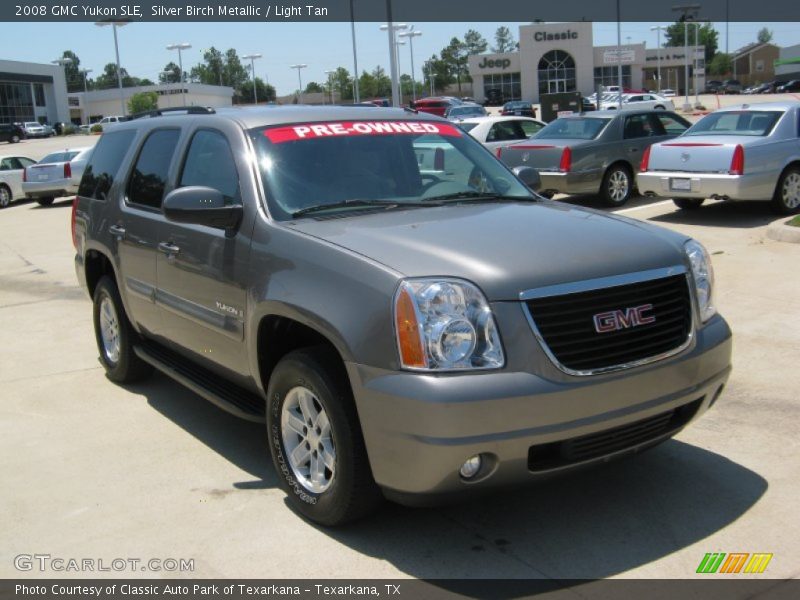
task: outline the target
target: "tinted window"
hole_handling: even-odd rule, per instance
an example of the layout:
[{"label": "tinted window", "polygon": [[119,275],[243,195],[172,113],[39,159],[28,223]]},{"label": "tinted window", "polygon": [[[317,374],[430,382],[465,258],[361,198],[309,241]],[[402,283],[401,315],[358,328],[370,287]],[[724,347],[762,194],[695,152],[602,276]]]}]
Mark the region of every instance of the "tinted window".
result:
[{"label": "tinted window", "polygon": [[15,164],[11,158],[7,158],[0,161],[0,170],[6,171],[7,170],[11,170],[18,167],[12,166]]},{"label": "tinted window", "polygon": [[479,123],[471,123],[463,122],[458,124],[458,127],[464,131],[468,132],[475,128],[478,124]]},{"label": "tinted window", "polygon": [[36,161],[30,159],[25,157],[18,157],[18,161],[21,163],[22,167],[27,167],[36,164]]},{"label": "tinted window", "polygon": [[501,121],[493,125],[487,137],[487,142],[504,141],[510,141],[526,139],[528,137],[517,121]]},{"label": "tinted window", "polygon": [[108,193],[117,175],[123,159],[129,148],[135,136],[135,130],[128,130],[118,132],[106,133],[101,137],[96,146],[91,159],[84,172],[79,188],[78,195],[96,199],[105,200]]},{"label": "tinted window", "polygon": [[611,119],[607,118],[562,118],[554,121],[543,128],[540,132],[535,135],[536,139],[582,139],[586,140],[595,139],[601,132]]},{"label": "tinted window", "polygon": [[156,130],[149,135],[142,147],[129,180],[127,198],[128,202],[154,208],[160,208],[164,193],[169,168],[180,133],[178,129]]},{"label": "tinted window", "polygon": [[654,113],[654,117],[659,121],[664,130],[667,135],[679,135],[686,131],[690,125],[689,123],[679,119],[675,116],[661,113]]},{"label": "tinted window", "polygon": [[632,139],[646,137],[656,135],[650,122],[649,115],[645,114],[633,115],[626,117],[624,129],[624,139]]},{"label": "tinted window", "polygon": [[778,119],[785,113],[777,111],[728,111],[709,114],[695,124],[686,132],[686,136],[697,135],[737,135],[760,136],[769,135]]},{"label": "tinted window", "polygon": [[58,152],[50,154],[46,156],[39,161],[41,163],[46,163],[65,162],[70,161],[79,153],[76,151],[71,151],[69,152]]},{"label": "tinted window", "polygon": [[180,181],[180,186],[204,186],[216,189],[229,199],[238,198],[239,184],[239,179],[232,153],[226,138],[219,132],[207,130],[200,130],[193,137],[185,161]]},{"label": "tinted window", "polygon": [[532,121],[518,121],[519,125],[522,129],[526,137],[530,137],[542,129],[543,125],[539,123]]}]

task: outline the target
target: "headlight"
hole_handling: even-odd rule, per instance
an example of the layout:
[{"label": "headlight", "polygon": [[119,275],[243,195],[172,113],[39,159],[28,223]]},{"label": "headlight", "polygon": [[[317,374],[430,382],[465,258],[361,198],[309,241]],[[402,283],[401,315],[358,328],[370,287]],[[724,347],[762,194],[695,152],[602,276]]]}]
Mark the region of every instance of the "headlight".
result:
[{"label": "headlight", "polygon": [[713,303],[713,297],[714,275],[709,255],[705,248],[698,242],[694,240],[690,240],[685,245],[685,250],[690,262],[695,289],[695,293],[700,312],[701,320],[704,322],[711,318],[716,313],[716,309]]},{"label": "headlight", "polygon": [[477,287],[465,281],[449,279],[415,279],[402,282],[395,297],[394,315],[398,347],[402,366],[409,369],[438,371],[501,368],[504,363],[504,356],[496,324],[486,299]]}]

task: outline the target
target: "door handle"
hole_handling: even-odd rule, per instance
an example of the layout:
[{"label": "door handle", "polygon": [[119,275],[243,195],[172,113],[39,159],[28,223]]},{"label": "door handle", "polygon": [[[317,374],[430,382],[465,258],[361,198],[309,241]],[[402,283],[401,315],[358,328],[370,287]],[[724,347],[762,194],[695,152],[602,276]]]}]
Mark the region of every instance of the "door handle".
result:
[{"label": "door handle", "polygon": [[125,236],[126,230],[125,228],[115,225],[110,225],[108,231],[114,236],[121,240]]},{"label": "door handle", "polygon": [[158,249],[162,252],[167,255],[176,255],[180,252],[180,248],[170,242],[160,242],[158,245]]}]

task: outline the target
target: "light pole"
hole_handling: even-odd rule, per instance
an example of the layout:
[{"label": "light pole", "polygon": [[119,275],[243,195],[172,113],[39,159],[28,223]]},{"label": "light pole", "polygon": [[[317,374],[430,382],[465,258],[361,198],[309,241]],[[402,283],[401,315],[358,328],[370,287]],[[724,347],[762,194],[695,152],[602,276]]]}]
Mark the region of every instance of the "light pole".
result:
[{"label": "light pole", "polygon": [[[337,71],[333,70],[327,70],[323,72],[328,76],[328,85],[330,89],[331,99],[331,105],[335,105],[335,96],[331,76]],[[324,93],[323,96],[324,99]]]},{"label": "light pole", "polygon": [[183,42],[185,43],[168,44],[165,49],[172,50],[178,49],[179,60],[179,64],[180,72],[179,81],[181,85],[181,99],[183,106],[186,106],[185,91],[183,77],[184,72],[182,66],[182,50],[192,48],[191,44]]},{"label": "light pole", "polygon": [[684,32],[685,71],[684,75],[685,93],[685,101],[682,107],[683,110],[688,112],[692,108],[689,99],[689,67],[688,44],[688,22],[695,19],[698,11],[702,7],[698,4],[691,4],[687,5],[677,5],[672,7],[672,12],[683,12]]},{"label": "light pole", "polygon": [[657,30],[657,87],[659,94],[661,90],[661,60],[660,55],[661,53],[660,48],[661,50],[660,34],[662,30],[667,29],[668,28],[662,25],[658,25],[656,26],[650,27],[650,31]]},{"label": "light pole", "polygon": [[301,78],[301,69],[305,68],[309,65],[300,63],[294,65],[290,65],[290,68],[297,69],[298,78],[298,82],[299,88],[298,87],[299,99],[299,103],[303,103],[302,79]]},{"label": "light pole", "polygon": [[405,45],[406,42],[399,40],[395,41],[397,54],[396,55],[396,60],[398,76],[399,96],[401,105],[403,101],[402,74],[402,70],[400,64],[400,46]]},{"label": "light pole", "polygon": [[111,25],[113,30],[115,48],[117,75],[119,92],[122,114],[124,117],[127,113],[124,98],[122,82],[121,68],[120,64],[118,42],[117,29],[128,24],[128,21],[101,21],[94,24],[101,27]]},{"label": "light pole", "polygon": [[257,103],[256,76],[255,75],[254,60],[262,57],[262,54],[258,53],[251,54],[245,55],[241,58],[245,59],[250,60],[251,64],[251,75],[253,80],[253,84],[254,104],[258,104]]},{"label": "light pole", "polygon": [[622,109],[623,80],[622,69],[621,38],[621,23],[620,0],[616,0],[617,28],[617,68],[618,90],[618,109]]},{"label": "light pole", "polygon": [[353,91],[354,93],[354,103],[360,103],[359,77],[357,62],[356,39],[355,29],[354,8],[353,4],[354,0],[350,0],[351,29],[354,69]]},{"label": "light pole", "polygon": [[412,98],[415,103],[416,100],[416,85],[414,71],[414,61],[413,38],[423,35],[421,31],[413,30],[413,25],[410,30],[399,34],[399,36],[408,38],[410,50],[411,73],[412,85]]},{"label": "light pole", "polygon": [[395,32],[399,30],[403,30],[407,29],[407,24],[402,23],[398,24],[393,24],[391,20],[391,0],[386,0],[387,8],[387,15],[388,23],[380,26],[380,29],[388,32],[388,36],[390,57],[390,76],[392,88],[392,105],[396,107],[400,104],[399,100],[397,59],[397,47],[395,41]]},{"label": "light pole", "polygon": [[693,62],[695,97],[695,109],[700,107],[698,92],[698,81],[697,52],[700,22],[695,22],[695,33],[693,53]]}]

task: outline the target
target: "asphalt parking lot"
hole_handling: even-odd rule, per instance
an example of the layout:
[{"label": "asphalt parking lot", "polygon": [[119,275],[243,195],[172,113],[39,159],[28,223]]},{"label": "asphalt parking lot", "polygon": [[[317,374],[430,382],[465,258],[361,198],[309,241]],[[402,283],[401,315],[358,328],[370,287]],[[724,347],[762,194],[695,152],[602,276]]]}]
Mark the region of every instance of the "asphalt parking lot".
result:
[{"label": "asphalt parking lot", "polygon": [[[237,420],[160,374],[136,386],[120,387],[107,380],[98,361],[91,320],[91,304],[76,282],[69,225],[70,203],[63,200],[46,209],[32,202],[18,202],[0,212],[0,326],[4,359],[0,360],[0,453],[3,475],[0,503],[4,508],[0,533],[0,577],[86,576],[82,573],[20,572],[14,568],[14,556],[38,553],[67,558],[195,559],[194,573],[167,573],[198,577],[497,578],[688,578],[707,552],[766,552],[775,554],[763,578],[796,578],[800,573],[800,523],[794,511],[800,491],[800,444],[797,434],[800,411],[796,382],[800,332],[798,319],[800,246],[767,239],[766,227],[777,219],[764,203],[712,203],[693,213],[678,212],[670,201],[639,198],[617,212],[691,235],[706,245],[715,260],[717,305],[734,331],[734,373],[720,401],[704,417],[669,442],[641,456],[523,490],[491,496],[462,505],[415,510],[388,504],[374,518],[331,531],[310,525],[288,509],[267,455],[263,426]],[[65,139],[32,140],[0,150],[37,158],[65,143]],[[98,138],[89,136],[66,140],[69,147],[89,145]],[[570,202],[600,208],[598,200],[583,197]]]}]

